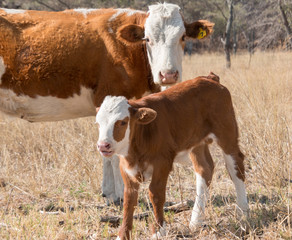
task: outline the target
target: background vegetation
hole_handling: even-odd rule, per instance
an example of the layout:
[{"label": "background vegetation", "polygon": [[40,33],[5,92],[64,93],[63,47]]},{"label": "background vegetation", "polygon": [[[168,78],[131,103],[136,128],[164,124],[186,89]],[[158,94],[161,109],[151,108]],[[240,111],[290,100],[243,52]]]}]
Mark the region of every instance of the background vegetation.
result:
[{"label": "background vegetation", "polygon": [[[224,54],[210,54],[186,56],[183,62],[183,79],[189,79],[199,75],[206,75],[212,70],[221,77],[221,83],[228,87],[232,95],[240,132],[240,144],[246,156],[245,162],[247,173],[246,182],[251,215],[249,222],[250,230],[248,234],[241,231],[241,222],[237,220],[235,208],[235,190],[226,170],[221,153],[216,146],[212,147],[212,153],[216,166],[215,173],[210,191],[210,201],[206,210],[206,225],[193,234],[187,227],[192,211],[185,211],[179,214],[167,213],[168,231],[166,239],[292,239],[292,217],[291,213],[292,189],[292,158],[291,154],[292,128],[292,74],[291,67],[292,57],[291,53],[260,53],[256,52],[249,67],[249,54],[239,54],[233,58],[233,66],[229,69],[224,68]],[[50,123],[29,123],[22,120],[0,123],[0,239],[113,239],[118,230],[116,226],[100,222],[100,218],[106,216],[122,216],[122,211],[116,206],[106,206],[105,200],[101,196],[102,162],[96,149],[96,143],[98,136],[93,117],[74,120]],[[169,178],[167,189],[167,201],[195,200],[195,175],[191,167],[176,166]],[[149,239],[148,221],[134,220],[134,239]],[[140,193],[140,203],[135,213],[148,211],[147,182]],[[43,213],[44,210],[51,213]]]}]

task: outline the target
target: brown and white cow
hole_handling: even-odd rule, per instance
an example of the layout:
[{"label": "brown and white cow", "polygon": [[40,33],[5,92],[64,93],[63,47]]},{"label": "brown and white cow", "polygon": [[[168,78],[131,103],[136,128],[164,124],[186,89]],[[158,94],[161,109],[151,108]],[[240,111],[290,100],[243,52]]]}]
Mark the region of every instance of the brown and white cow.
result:
[{"label": "brown and white cow", "polygon": [[[202,20],[188,24],[184,22],[177,5],[169,4],[158,4],[149,7],[149,13],[128,9],[79,9],[54,12],[0,9],[0,111],[12,116],[18,117],[32,122],[43,121],[54,121],[95,115],[95,108],[100,105],[106,95],[122,95],[128,98],[139,98],[146,94],[159,91],[159,85],[169,85],[181,81],[182,49],[184,36],[192,38],[199,38],[209,35],[212,31],[212,23]],[[123,195],[123,186],[116,158],[104,159],[104,170],[103,191],[106,196],[115,200]]]},{"label": "brown and white cow", "polygon": [[108,155],[116,154],[120,155],[120,168],[125,186],[124,193],[124,209],[123,222],[119,234],[120,239],[129,239],[133,218],[133,211],[137,203],[139,184],[150,178],[149,196],[153,205],[155,218],[160,234],[162,234],[164,222],[163,209],[167,180],[174,162],[185,162],[185,158],[190,157],[194,167],[196,175],[197,196],[191,217],[190,226],[193,229],[200,225],[204,218],[204,212],[208,187],[210,185],[214,168],[214,164],[208,146],[214,139],[222,149],[227,169],[236,188],[238,206],[247,215],[248,205],[244,182],[245,178],[244,163],[243,165],[244,156],[241,152],[238,143],[238,130],[229,90],[220,84],[217,77],[212,74],[207,77],[200,77],[180,83],[162,92],[153,94],[137,100],[128,100],[124,97],[117,97],[107,96],[101,106],[97,109],[96,122],[99,126],[99,133],[98,148],[101,154]]}]

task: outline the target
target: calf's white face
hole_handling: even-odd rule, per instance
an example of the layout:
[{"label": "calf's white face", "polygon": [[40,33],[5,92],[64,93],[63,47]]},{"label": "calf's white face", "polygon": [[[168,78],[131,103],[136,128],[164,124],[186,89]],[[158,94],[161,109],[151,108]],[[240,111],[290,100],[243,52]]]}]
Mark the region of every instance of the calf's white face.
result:
[{"label": "calf's white face", "polygon": [[129,110],[130,106],[127,101],[126,97],[117,97],[107,96],[104,100],[100,108],[97,108],[96,122],[99,127],[99,137],[97,145],[98,149],[103,156],[109,157],[116,153],[122,155],[126,155],[128,151],[129,141],[129,123],[130,115]]},{"label": "calf's white face", "polygon": [[148,124],[153,121],[156,117],[157,113],[153,110],[149,108],[139,108],[137,109],[130,106],[126,98],[121,96],[117,97],[113,96],[107,96],[104,100],[100,108],[97,108],[96,122],[99,127],[99,138],[97,144],[98,149],[103,156],[109,157],[115,154],[127,156],[130,143],[129,139],[130,135],[130,119],[136,124]]}]

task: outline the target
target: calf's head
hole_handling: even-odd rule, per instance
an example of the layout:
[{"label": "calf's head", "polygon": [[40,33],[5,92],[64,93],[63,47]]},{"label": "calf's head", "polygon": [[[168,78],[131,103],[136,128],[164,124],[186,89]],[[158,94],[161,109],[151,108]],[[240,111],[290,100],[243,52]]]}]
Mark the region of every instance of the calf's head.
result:
[{"label": "calf's head", "polygon": [[190,24],[185,23],[177,5],[165,3],[164,4],[160,4],[149,6],[148,16],[144,25],[143,26],[132,24],[121,27],[118,31],[118,36],[122,41],[126,41],[129,44],[141,43],[142,41],[146,41],[148,60],[150,64],[155,84],[156,83],[162,85],[172,85],[182,80],[182,58],[185,38],[188,37],[194,39],[200,39],[209,35],[212,31],[213,23],[203,20],[197,21]]},{"label": "calf's head", "polygon": [[97,147],[99,151],[103,156],[108,157],[112,156],[114,154],[122,155],[126,156],[128,152],[130,141],[130,125],[137,124],[147,124],[153,121],[156,117],[157,113],[153,110],[149,108],[134,108],[130,106],[126,98],[121,96],[119,97],[107,96],[104,100],[100,107],[96,109],[97,111],[96,118],[96,122],[99,128],[99,138],[97,143]]}]

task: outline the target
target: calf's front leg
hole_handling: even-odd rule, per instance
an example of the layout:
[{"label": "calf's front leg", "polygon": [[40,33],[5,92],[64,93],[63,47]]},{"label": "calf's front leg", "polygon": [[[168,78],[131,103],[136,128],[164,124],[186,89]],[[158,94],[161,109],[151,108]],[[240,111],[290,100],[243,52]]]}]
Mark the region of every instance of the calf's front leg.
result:
[{"label": "calf's front leg", "polygon": [[166,186],[168,177],[170,170],[170,169],[164,166],[163,169],[156,169],[154,170],[151,182],[149,186],[149,194],[150,200],[153,206],[155,221],[153,232],[152,239],[157,239],[161,237],[165,236],[164,219],[164,215],[163,208],[165,202],[165,198]]},{"label": "calf's front leg", "polygon": [[123,167],[121,163],[120,165],[120,169],[121,173],[124,183],[124,191],[123,216],[123,220],[122,225],[119,232],[119,237],[116,239],[126,240],[130,240],[130,234],[132,229],[133,221],[133,217],[134,209],[137,205],[138,196],[139,184],[137,181],[135,181],[128,176]]}]

